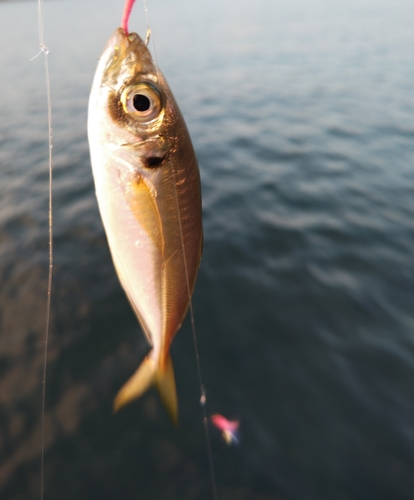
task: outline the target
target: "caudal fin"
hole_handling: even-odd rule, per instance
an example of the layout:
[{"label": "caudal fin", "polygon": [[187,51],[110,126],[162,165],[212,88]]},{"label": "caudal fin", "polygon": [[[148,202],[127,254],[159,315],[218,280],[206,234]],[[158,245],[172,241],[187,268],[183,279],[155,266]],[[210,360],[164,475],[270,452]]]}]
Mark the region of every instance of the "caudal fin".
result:
[{"label": "caudal fin", "polygon": [[157,388],[161,399],[174,423],[176,424],[178,420],[178,407],[175,380],[172,362],[170,355],[168,354],[165,365],[162,367],[156,364],[150,353],[146,357],[137,370],[121,389],[118,393],[114,401],[114,411],[118,411],[121,407],[142,395],[148,389],[154,384]]}]

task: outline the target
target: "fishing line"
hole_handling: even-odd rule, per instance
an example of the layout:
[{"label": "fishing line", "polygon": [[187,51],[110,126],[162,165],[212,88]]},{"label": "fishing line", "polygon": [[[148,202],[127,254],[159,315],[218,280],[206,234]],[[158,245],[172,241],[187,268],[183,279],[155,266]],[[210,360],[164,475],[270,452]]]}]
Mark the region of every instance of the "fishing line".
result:
[{"label": "fishing line", "polygon": [[[150,19],[146,0],[143,0],[144,8],[145,12],[147,29],[146,38],[145,44],[148,46],[151,34]],[[157,69],[158,67],[155,54],[155,47],[152,39],[152,47],[154,54],[154,58]]]},{"label": "fishing line", "polygon": [[[174,169],[172,172],[174,179],[174,193],[180,230],[180,234],[187,289],[189,300],[189,307],[192,331],[197,369],[200,389],[200,404],[202,408],[204,430],[205,434],[212,490],[214,500],[219,500],[217,489],[214,466],[209,429],[208,424],[208,419],[206,409],[206,394],[205,387],[203,382],[200,359],[196,332],[194,315],[188,269],[185,248],[181,216]],[[157,74],[159,72],[156,57],[154,43],[152,39],[152,48],[157,71]],[[147,33],[147,39],[151,31],[149,27]],[[145,5],[146,7],[146,0],[143,0]],[[147,23],[149,23],[149,19],[147,16]]]},{"label": "fishing line", "polygon": [[49,252],[48,281],[46,309],[45,331],[44,340],[44,350],[42,384],[41,434],[41,483],[40,500],[44,500],[44,472],[45,438],[45,410],[46,388],[47,363],[48,345],[50,326],[51,304],[52,283],[53,271],[53,206],[52,187],[53,159],[52,155],[53,143],[52,114],[51,92],[49,66],[48,58],[49,50],[44,41],[44,23],[43,0],[38,0],[38,31],[40,52],[36,57],[42,53],[44,54],[47,104],[48,128],[48,146],[49,150],[48,163],[49,180],[48,193],[49,198],[48,209]]},{"label": "fishing line", "polygon": [[[189,299],[189,308],[195,352],[195,353],[200,390],[200,404],[202,408],[204,429],[205,433],[211,481],[214,500],[219,500],[217,489],[211,443],[210,435],[208,425],[208,419],[206,409],[206,396],[205,387],[203,383],[197,337],[196,335],[195,322],[192,301],[188,270],[184,241],[181,216],[180,217],[179,203],[176,184],[174,181],[174,190],[175,200],[178,212],[178,217],[181,241],[187,288]],[[175,173],[173,169],[172,173],[175,178]]]},{"label": "fishing line", "polygon": [[[200,359],[196,331],[188,269],[183,232],[182,221],[180,214],[180,208],[177,190],[175,174],[174,170],[171,171],[174,178],[174,191],[175,203],[177,210],[177,216],[179,224],[180,234],[187,290],[189,301],[189,306],[196,361],[200,390],[200,403],[202,408],[204,429],[205,433],[212,490],[214,500],[219,500],[217,490],[214,466],[208,423],[206,408],[206,394],[202,376]],[[121,25],[121,26],[128,35],[128,23],[130,14],[135,0],[126,0]],[[151,35],[150,19],[146,0],[143,1],[146,18],[147,30],[145,44],[148,46]],[[151,37],[151,44],[157,75],[158,83],[162,82],[157,60],[154,42]]]},{"label": "fishing line", "polygon": [[[204,430],[205,434],[212,491],[214,500],[219,500],[217,489],[214,465],[208,422],[206,407],[206,393],[203,381],[201,367],[195,323],[191,291],[184,240],[181,216],[174,169],[172,172],[174,179],[174,193],[177,210],[180,232],[181,244],[182,248],[187,290],[189,301],[189,308],[191,324],[195,354],[200,391],[200,404],[202,408]],[[150,19],[146,0],[143,0],[147,26],[146,45],[148,45],[152,31],[150,25]],[[159,70],[153,37],[151,40],[151,47],[153,54],[158,80],[160,82]]]}]

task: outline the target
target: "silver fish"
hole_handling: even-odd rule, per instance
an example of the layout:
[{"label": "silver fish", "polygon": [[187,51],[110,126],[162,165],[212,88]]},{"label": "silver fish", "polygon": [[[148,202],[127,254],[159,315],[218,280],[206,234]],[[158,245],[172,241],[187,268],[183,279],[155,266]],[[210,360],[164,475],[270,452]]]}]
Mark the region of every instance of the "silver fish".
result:
[{"label": "silver fish", "polygon": [[119,279],[152,348],[136,372],[120,390],[114,401],[115,410],[142,394],[152,385],[156,386],[167,409],[175,423],[179,415],[173,367],[169,351],[170,345],[186,314],[194,287],[201,256],[202,246],[201,193],[198,165],[187,127],[166,81],[154,63],[146,45],[136,33],[127,34],[120,27],[112,35],[99,62],[90,96],[88,118],[88,135],[97,199],[113,260]]}]

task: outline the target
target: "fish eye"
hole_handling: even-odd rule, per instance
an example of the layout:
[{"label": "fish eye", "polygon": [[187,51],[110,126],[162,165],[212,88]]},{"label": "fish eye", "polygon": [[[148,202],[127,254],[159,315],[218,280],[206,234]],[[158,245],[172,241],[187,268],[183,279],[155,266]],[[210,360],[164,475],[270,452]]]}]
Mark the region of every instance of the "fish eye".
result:
[{"label": "fish eye", "polygon": [[139,122],[143,123],[152,121],[158,117],[162,110],[162,103],[160,94],[156,87],[149,83],[145,82],[141,82],[126,88],[122,93],[121,100],[124,111],[127,115]]},{"label": "fish eye", "polygon": [[142,94],[135,94],[133,97],[133,105],[136,111],[140,112],[144,112],[150,109],[151,105],[151,102],[146,95]]}]

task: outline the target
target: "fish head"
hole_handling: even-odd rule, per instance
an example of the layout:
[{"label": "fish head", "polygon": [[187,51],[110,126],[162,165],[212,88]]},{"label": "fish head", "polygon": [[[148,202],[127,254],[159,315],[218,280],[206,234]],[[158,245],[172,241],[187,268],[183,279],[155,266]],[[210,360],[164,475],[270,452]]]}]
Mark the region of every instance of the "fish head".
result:
[{"label": "fish head", "polygon": [[[168,129],[174,115],[169,98],[170,92],[164,78],[156,66],[144,41],[135,33],[126,34],[120,27],[111,36],[99,62],[92,89],[89,108],[90,122],[99,133],[100,142],[123,147],[128,154],[140,159],[145,167],[155,167],[162,162],[171,148]],[[90,126],[90,135],[94,133]]]}]

